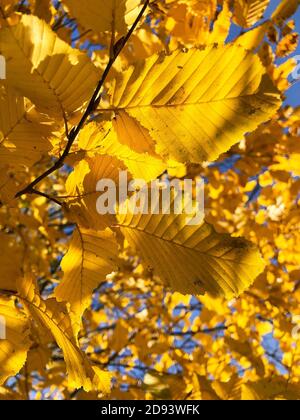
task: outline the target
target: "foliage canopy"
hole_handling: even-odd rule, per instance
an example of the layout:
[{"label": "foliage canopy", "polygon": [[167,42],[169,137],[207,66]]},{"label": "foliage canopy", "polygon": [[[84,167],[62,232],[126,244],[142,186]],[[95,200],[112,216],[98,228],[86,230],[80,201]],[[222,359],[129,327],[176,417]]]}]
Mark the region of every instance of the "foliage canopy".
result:
[{"label": "foliage canopy", "polygon": [[[0,80],[0,320],[5,320],[6,338],[0,340],[0,399],[126,399],[300,399],[300,345],[297,324],[300,318],[300,179],[300,109],[287,106],[284,99],[297,65],[292,55],[299,45],[293,17],[299,5],[299,0],[283,0],[268,18],[269,0],[98,0],[26,1],[0,0],[0,53],[6,60],[6,80]],[[189,226],[185,215],[153,215],[116,214],[100,216],[96,211],[97,181],[108,177],[118,182],[119,170],[149,183],[164,176],[177,180],[205,178],[206,217],[202,225]]]}]

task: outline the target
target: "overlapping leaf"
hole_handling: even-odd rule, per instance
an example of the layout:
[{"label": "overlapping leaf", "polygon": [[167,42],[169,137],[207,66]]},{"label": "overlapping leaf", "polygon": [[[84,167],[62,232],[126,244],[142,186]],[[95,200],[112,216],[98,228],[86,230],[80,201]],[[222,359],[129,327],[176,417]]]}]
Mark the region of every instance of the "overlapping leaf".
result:
[{"label": "overlapping leaf", "polygon": [[84,28],[91,29],[97,32],[112,31],[116,31],[123,34],[127,31],[127,27],[133,24],[137,17],[140,10],[141,0],[89,0],[82,8],[82,3],[77,0],[64,0],[64,2],[69,9],[72,16],[74,16]]},{"label": "overlapping leaf", "polygon": [[48,113],[61,116],[65,113],[71,113],[82,107],[85,101],[90,98],[97,83],[98,76],[94,66],[85,54],[72,48],[55,34],[46,22],[41,20],[34,16],[23,15],[17,25],[0,28],[0,53],[6,58],[7,66],[7,84],[16,89],[20,94],[29,98],[40,109]]},{"label": "overlapping leaf", "polygon": [[0,289],[5,290],[12,291],[12,292],[16,291],[16,283],[17,279],[21,276],[22,258],[22,249],[20,245],[16,243],[16,239],[13,235],[11,238],[8,234],[0,233]]},{"label": "overlapping leaf", "polygon": [[[271,18],[255,26],[266,13],[267,0],[173,0],[151,1],[151,15],[122,51],[101,94],[101,103],[94,109],[64,162],[65,166],[38,184],[39,191],[28,191],[27,198],[16,199],[14,195],[54,164],[46,154],[61,156],[66,138],[62,117],[64,112],[69,130],[76,124],[108,61],[112,46],[126,33],[136,17],[144,0],[93,0],[86,2],[64,0],[58,5],[50,0],[11,1],[0,0],[0,54],[5,54],[8,78],[0,84],[0,323],[4,317],[7,335],[0,345],[0,399],[55,398],[97,399],[110,391],[110,375],[99,368],[104,365],[117,374],[110,399],[299,399],[299,266],[300,262],[299,195],[299,110],[287,106],[276,113],[281,97],[274,84],[283,94],[290,85],[288,76],[294,70],[293,79],[297,79],[294,58],[277,65],[276,57],[284,57],[296,50],[297,36],[293,17],[300,0],[280,0]],[[170,177],[205,177],[207,197],[206,208],[208,220],[224,231],[235,232],[234,237],[216,232],[212,226],[204,222],[191,227],[185,215],[144,214],[103,214],[106,181],[119,198],[119,172],[129,169],[129,176],[150,181],[167,172]],[[245,30],[230,44],[222,47],[232,30],[231,19]],[[256,243],[269,267],[240,299],[227,300],[242,293],[264,269],[259,251],[251,242]],[[199,163],[213,160],[239,142],[220,162],[200,167]],[[27,267],[38,275],[34,287],[31,278],[23,279],[22,270]],[[68,252],[59,265],[74,222],[76,226]],[[99,285],[101,292],[94,295],[98,305],[90,305],[94,288]],[[157,279],[156,274],[170,288],[182,293],[169,293]],[[54,208],[53,197],[58,196],[63,206]],[[87,353],[81,351],[77,338],[81,326],[80,341]],[[66,361],[70,381],[66,380],[63,357]],[[273,340],[279,341],[280,349],[273,351]],[[69,165],[75,169],[66,182]],[[117,249],[122,237],[125,249]],[[97,72],[88,57],[100,68]],[[118,268],[118,274],[105,276]],[[118,208],[113,201],[110,212]],[[54,147],[49,154],[49,139]],[[152,55],[164,50],[169,54]],[[207,292],[203,297],[190,296]]]},{"label": "overlapping leaf", "polygon": [[184,294],[201,294],[208,292],[215,296],[224,296],[228,298],[239,295],[252,284],[255,279],[263,270],[265,265],[256,247],[242,238],[233,238],[226,234],[218,234],[213,227],[204,222],[199,225],[192,226],[187,223],[187,216],[183,214],[178,215],[172,214],[168,215],[158,214],[135,214],[129,207],[126,215],[118,215],[118,225],[125,237],[155,274],[159,275],[164,282],[174,290]]},{"label": "overlapping leaf", "polygon": [[247,28],[252,26],[260,20],[263,16],[271,0],[235,0],[234,4],[235,20],[237,24],[243,27]]},{"label": "overlapping leaf", "polygon": [[0,164],[4,166],[6,164],[15,167],[24,165],[29,167],[34,163],[40,159],[42,155],[47,153],[50,149],[50,144],[48,140],[51,134],[51,127],[48,120],[42,115],[37,113],[32,105],[22,97],[17,95],[13,90],[0,85]]},{"label": "overlapping leaf", "polygon": [[76,332],[78,332],[81,324],[81,318],[84,312],[90,305],[93,290],[97,288],[101,282],[105,281],[106,276],[117,269],[118,246],[113,232],[109,229],[98,232],[77,227],[75,231],[68,251],[62,261],[61,266],[64,273],[63,280],[55,290],[55,295],[58,301],[64,301],[70,303],[71,316]]},{"label": "overlapping leaf", "polygon": [[83,129],[80,135],[79,142],[79,147],[83,150],[89,151],[95,155],[100,154],[114,156],[124,163],[134,178],[140,178],[148,182],[155,179],[167,169],[167,164],[163,162],[159,156],[155,154],[153,141],[146,130],[138,124],[125,113],[120,113],[113,123],[108,123],[101,127],[101,126],[94,123],[90,124]]},{"label": "overlapping leaf", "polygon": [[[26,318],[15,305],[14,300],[10,298],[4,298],[0,297],[0,329],[1,333],[0,342],[0,385],[2,385],[8,378],[17,374],[22,368],[25,362],[30,345],[29,332],[29,324]],[[5,340],[2,335],[4,332]]]},{"label": "overlapping leaf", "polygon": [[101,193],[97,191],[98,182],[102,180],[107,180],[115,186],[115,204],[118,197],[119,172],[126,169],[122,162],[115,158],[107,155],[99,155],[99,156],[80,161],[75,167],[68,179],[66,185],[67,194],[68,198],[67,203],[71,212],[69,216],[82,226],[88,229],[101,230],[115,223],[115,217],[113,211],[103,214],[98,213],[97,206],[97,200]]},{"label": "overlapping leaf", "polygon": [[110,390],[110,383],[111,375],[101,370],[96,366],[92,366],[83,352],[79,348],[73,333],[71,322],[64,305],[60,304],[54,299],[42,300],[29,277],[20,280],[19,285],[19,290],[21,299],[29,311],[32,317],[40,324],[44,325],[52,334],[63,353],[67,368],[68,374],[69,384],[71,388],[82,388],[88,392],[95,389],[107,394]]},{"label": "overlapping leaf", "polygon": [[256,382],[249,382],[242,385],[242,400],[260,401],[275,400],[300,400],[300,391],[299,384],[295,383],[289,384],[285,379],[278,376],[271,379],[262,379]]}]

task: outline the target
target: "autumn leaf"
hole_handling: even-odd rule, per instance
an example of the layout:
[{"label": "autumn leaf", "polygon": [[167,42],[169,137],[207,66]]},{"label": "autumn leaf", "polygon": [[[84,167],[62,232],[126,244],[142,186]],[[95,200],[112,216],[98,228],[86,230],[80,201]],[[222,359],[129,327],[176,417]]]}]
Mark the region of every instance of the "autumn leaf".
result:
[{"label": "autumn leaf", "polygon": [[79,348],[73,333],[70,319],[63,305],[59,304],[55,299],[50,299],[43,301],[35,289],[30,277],[25,277],[19,281],[18,287],[21,299],[28,309],[29,312],[36,321],[43,324],[51,333],[55,339],[59,347],[62,349],[67,367],[69,384],[73,388],[83,388],[88,392],[95,389],[107,394],[110,389],[110,380],[111,376],[109,373],[102,371],[97,367],[93,367],[89,362],[85,355]]},{"label": "autumn leaf", "polygon": [[[97,201],[103,192],[98,186],[98,182],[102,180],[108,179],[112,185],[114,182],[116,198],[118,196],[119,176],[119,170],[127,170],[120,160],[108,155],[100,155],[79,161],[75,166],[74,170],[67,179],[66,188],[68,200],[67,205],[70,212],[70,217],[73,221],[77,222],[82,226],[88,229],[102,230],[114,224],[115,220],[115,203],[108,203],[111,211],[103,215],[100,214],[97,209]],[[103,200],[105,201],[105,196]]]},{"label": "autumn leaf", "polygon": [[118,248],[116,240],[112,231],[108,229],[101,232],[92,231],[77,227],[75,230],[68,252],[62,261],[61,266],[64,273],[64,277],[62,281],[55,291],[55,295],[58,301],[68,302],[70,306],[71,316],[73,327],[77,334],[81,326],[81,318],[85,310],[90,306],[93,290],[97,288],[101,282],[105,281],[106,276],[112,272],[117,270],[117,264]]},{"label": "autumn leaf", "polygon": [[208,48],[204,51],[195,49],[187,52],[177,51],[169,56],[159,55],[138,63],[119,75],[113,83],[111,91],[111,109],[118,113],[119,111],[126,112],[148,130],[157,144],[156,152],[164,157],[184,162],[188,161],[195,162],[211,161],[216,159],[236,143],[241,140],[246,132],[252,131],[272,116],[280,104],[279,94],[269,80],[258,57],[240,47],[230,46]]},{"label": "autumn leaf", "polygon": [[124,34],[129,26],[133,24],[140,10],[141,0],[90,0],[87,8],[82,8],[82,6],[77,0],[64,0],[64,2],[69,9],[72,15],[77,18],[80,23],[87,29],[91,29],[97,32],[110,31],[115,31],[121,34]]},{"label": "autumn leaf", "polygon": [[266,32],[270,26],[270,22],[266,22],[246,32],[241,35],[236,39],[235,43],[241,46],[246,49],[250,50],[254,50],[259,47],[263,41],[263,40],[265,36]]},{"label": "autumn leaf", "polygon": [[37,112],[32,104],[23,97],[18,95],[12,90],[0,85],[0,161],[1,165],[9,164],[15,167],[24,165],[29,167],[36,162],[51,149],[51,145],[48,140],[52,134],[49,125],[49,120]]},{"label": "autumn leaf", "polygon": [[[0,385],[2,385],[8,378],[17,374],[26,362],[27,353],[31,344],[29,337],[30,330],[29,329],[29,323],[24,314],[21,313],[19,309],[15,305],[14,300],[10,298],[4,298],[0,297],[0,325],[1,329],[0,346],[0,359],[1,363],[0,378]],[[5,332],[5,337],[1,336],[3,332]]]},{"label": "autumn leaf", "polygon": [[[72,48],[58,37],[45,22],[33,16],[22,15],[20,22],[13,26],[0,28],[0,53],[7,59],[7,84],[17,90],[18,93],[27,97],[41,110],[51,115],[63,117],[63,112],[71,113],[82,107],[83,103],[89,99],[97,82],[97,74],[96,70],[88,58],[82,53]],[[43,48],[39,48],[42,43]]]},{"label": "autumn leaf", "polygon": [[252,26],[263,17],[265,11],[269,5],[270,0],[235,0],[234,5],[235,19],[237,24],[243,27],[247,28]]},{"label": "autumn leaf", "polygon": [[297,10],[299,6],[299,0],[281,0],[280,4],[278,6],[275,10],[272,16],[273,21],[281,25],[283,24],[285,20],[292,16]]},{"label": "autumn leaf", "polygon": [[224,296],[229,299],[240,294],[253,283],[254,279],[263,271],[265,266],[255,246],[240,238],[232,238],[228,235],[218,234],[208,223],[193,226],[188,224],[189,216],[172,214],[168,215],[154,214],[147,215],[135,214],[128,206],[128,213],[118,215],[118,225],[125,237],[141,256],[146,263],[149,270],[154,270],[154,274],[159,275],[167,286],[180,293],[197,295],[207,292],[215,296]]},{"label": "autumn leaf", "polygon": [[15,238],[11,238],[7,235],[1,233],[0,236],[0,289],[5,290],[16,291],[16,281],[18,277],[22,276],[21,266],[22,254],[22,247],[15,243]]},{"label": "autumn leaf", "polygon": [[85,2],[74,0],[0,0],[0,400],[106,400],[184,401],[193,400],[299,400],[300,368],[300,165],[300,107],[298,95],[299,63],[299,0],[92,0]]},{"label": "autumn leaf", "polygon": [[79,140],[79,147],[83,150],[88,151],[90,156],[92,155],[96,156],[100,154],[113,156],[122,161],[134,178],[139,179],[143,179],[147,182],[152,181],[166,171],[167,165],[155,152],[154,144],[147,131],[134,120],[124,113],[119,115],[113,123],[107,123],[103,126],[92,123],[88,125],[82,130]]},{"label": "autumn leaf", "polygon": [[271,382],[267,380],[261,380],[257,382],[249,382],[242,386],[242,399],[255,401],[256,400],[272,400],[276,399],[299,400],[299,386],[292,384],[288,384],[280,378],[275,377]]}]

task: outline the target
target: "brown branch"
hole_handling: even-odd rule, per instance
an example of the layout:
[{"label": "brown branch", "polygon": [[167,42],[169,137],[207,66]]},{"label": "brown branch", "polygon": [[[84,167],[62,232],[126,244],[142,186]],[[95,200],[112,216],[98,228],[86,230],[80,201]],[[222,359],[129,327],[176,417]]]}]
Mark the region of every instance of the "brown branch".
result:
[{"label": "brown branch", "polygon": [[[128,369],[139,370],[143,372],[150,372],[156,374],[160,374],[160,375],[177,377],[179,375],[165,371],[159,371],[154,368],[152,368],[148,366],[132,365],[127,363],[111,363],[109,366],[111,367]],[[97,360],[93,359],[89,359],[92,364],[106,368],[107,364],[106,363],[102,363]]]},{"label": "brown branch", "polygon": [[25,188],[17,193],[15,197],[16,198],[20,197],[25,194],[38,194],[34,187],[50,175],[55,172],[63,166],[66,158],[67,158],[73,144],[90,115],[96,110],[99,104],[101,96],[99,96],[101,90],[106,80],[108,75],[116,60],[124,48],[141,20],[149,4],[150,0],[146,0],[137,18],[125,37],[122,38],[114,45],[113,52],[110,57],[109,61],[89,103],[85,112],[77,126],[73,127],[69,133],[68,137],[68,141],[64,151],[60,158],[56,162],[54,165],[37,178]]},{"label": "brown branch", "polygon": [[193,336],[199,334],[211,334],[219,332],[225,331],[230,327],[228,326],[219,326],[221,327],[217,327],[208,329],[202,329],[195,331],[170,331],[169,330],[168,335],[175,336]]},{"label": "brown branch", "polygon": [[8,297],[12,296],[16,296],[18,293],[15,291],[3,289],[0,289],[0,295],[4,296],[8,296]]},{"label": "brown branch", "polygon": [[57,199],[56,198],[49,195],[43,192],[37,190],[33,188],[31,192],[33,194],[35,194],[43,197],[55,203],[60,206],[62,206],[62,203]]}]

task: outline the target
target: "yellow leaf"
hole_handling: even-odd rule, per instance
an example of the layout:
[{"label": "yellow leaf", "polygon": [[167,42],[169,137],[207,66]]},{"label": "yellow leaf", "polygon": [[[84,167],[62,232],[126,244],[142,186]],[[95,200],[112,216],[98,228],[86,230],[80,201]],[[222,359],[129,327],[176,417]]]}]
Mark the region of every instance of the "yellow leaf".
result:
[{"label": "yellow leaf", "polygon": [[264,13],[268,6],[271,0],[235,0],[234,5],[235,20],[237,24],[243,27],[247,28],[252,26],[256,23],[263,17]]},{"label": "yellow leaf", "polygon": [[256,247],[242,238],[233,238],[226,234],[219,234],[207,223],[194,226],[188,225],[186,215],[163,214],[133,215],[131,211],[124,215],[118,215],[118,225],[125,237],[155,274],[159,275],[166,285],[170,286],[172,290],[185,294],[203,294],[208,291],[214,296],[224,296],[229,299],[240,294],[252,284],[254,280],[263,270],[265,265]]},{"label": "yellow leaf", "polygon": [[272,20],[277,24],[281,25],[290,17],[294,14],[295,14],[300,4],[300,0],[282,0],[272,15]]},{"label": "yellow leaf", "polygon": [[132,35],[131,40],[131,45],[125,46],[125,53],[123,57],[122,55],[122,60],[126,61],[127,65],[136,61],[140,59],[146,58],[154,54],[164,50],[164,44],[157,35],[158,34],[153,33],[150,27],[143,25],[145,26],[139,29]]},{"label": "yellow leaf", "polygon": [[297,33],[291,33],[282,38],[282,40],[278,43],[276,51],[276,55],[279,57],[285,57],[289,55],[297,49],[299,36]]},{"label": "yellow leaf", "polygon": [[100,232],[89,230],[79,227],[77,227],[73,235],[71,243],[68,251],[61,263],[61,267],[64,273],[63,279],[55,291],[55,295],[58,301],[68,302],[70,306],[71,317],[73,325],[73,329],[78,333],[81,325],[81,318],[84,312],[91,304],[92,292],[105,280],[106,276],[117,269],[118,246],[114,234],[110,229]]},{"label": "yellow leaf", "polygon": [[212,382],[209,381],[206,377],[195,374],[193,376],[193,399],[198,400],[211,401],[213,400],[218,402],[219,398],[212,386]]},{"label": "yellow leaf", "polygon": [[259,323],[258,323],[256,328],[258,332],[262,337],[266,335],[271,334],[273,330],[273,326],[272,323],[268,322],[261,322]]},{"label": "yellow leaf", "polygon": [[16,182],[14,171],[10,169],[8,165],[4,165],[0,170],[0,206],[6,203],[6,204],[13,201],[14,199],[15,194],[18,192],[19,188]]},{"label": "yellow leaf", "polygon": [[125,348],[128,343],[129,339],[128,334],[128,326],[126,322],[124,320],[120,319],[117,323],[116,327],[115,327],[113,335],[110,342],[109,347],[117,353],[118,353],[124,348]]},{"label": "yellow leaf", "polygon": [[0,288],[9,291],[16,291],[16,282],[17,278],[21,276],[21,272],[22,254],[23,250],[16,242],[16,238],[6,234],[0,232]]},{"label": "yellow leaf", "polygon": [[2,385],[8,378],[16,375],[22,368],[26,361],[28,351],[30,346],[29,333],[29,326],[25,316],[15,306],[13,299],[0,297],[0,378],[0,385]]},{"label": "yellow leaf", "polygon": [[157,153],[166,158],[184,162],[188,161],[199,162],[215,160],[243,137],[244,133],[253,131],[260,124],[270,119],[280,104],[279,94],[268,77],[258,57],[240,47],[230,45],[216,48],[212,47],[203,50],[192,49],[187,52],[177,51],[169,56],[154,56],[131,67],[116,78],[111,89],[111,108],[117,112],[124,110],[150,131],[151,137],[157,142]]},{"label": "yellow leaf", "polygon": [[18,95],[10,89],[0,85],[0,165],[8,164],[13,167],[25,165],[29,167],[40,159],[43,154],[47,154],[51,147],[51,143],[47,140],[50,136],[52,127],[49,127],[49,122],[42,114],[38,114],[32,105],[24,98]]},{"label": "yellow leaf", "polygon": [[112,211],[104,215],[98,213],[97,208],[97,200],[101,194],[97,189],[98,182],[102,180],[107,179],[114,183],[116,187],[116,197],[118,197],[119,171],[126,170],[125,166],[122,162],[115,158],[107,155],[98,155],[97,157],[85,159],[76,164],[74,170],[70,175],[66,184],[66,189],[68,198],[67,205],[71,212],[69,216],[82,226],[88,229],[101,230],[115,223],[115,217]]},{"label": "yellow leaf", "polygon": [[225,1],[223,5],[223,8],[218,17],[214,23],[213,30],[208,39],[208,44],[210,44],[217,43],[221,45],[224,44],[229,34],[231,23],[232,12],[230,10],[229,5],[227,1]]},{"label": "yellow leaf", "polygon": [[296,176],[300,176],[300,153],[292,153],[288,156],[276,156],[275,159],[276,163],[271,166],[271,169],[275,171],[279,170],[282,171],[286,171]]},{"label": "yellow leaf", "polygon": [[200,301],[201,301],[207,310],[213,311],[217,314],[221,316],[228,314],[230,310],[229,309],[227,303],[224,299],[218,298],[214,298],[208,294],[204,296],[200,297]]},{"label": "yellow leaf", "polygon": [[97,32],[112,31],[116,31],[123,34],[127,31],[127,28],[133,24],[140,12],[141,0],[89,0],[87,5],[82,3],[77,0],[64,0],[64,2],[68,7],[70,9],[71,15],[75,17],[81,25],[87,29],[91,29]]},{"label": "yellow leaf", "polygon": [[260,46],[267,32],[268,28],[270,24],[269,22],[266,22],[246,32],[240,36],[236,39],[235,43],[246,49],[250,50],[254,50]]},{"label": "yellow leaf", "polygon": [[94,389],[102,392],[106,394],[110,392],[110,383],[111,375],[107,372],[101,370],[97,367],[92,366],[86,356],[79,348],[73,333],[71,322],[70,318],[64,306],[54,299],[42,300],[35,288],[32,281],[28,276],[19,281],[18,285],[20,297],[31,315],[38,323],[43,325],[50,331],[63,353],[67,368],[68,373],[69,387],[78,389],[83,388],[87,393]]},{"label": "yellow leaf", "polygon": [[79,140],[79,147],[83,150],[91,152],[95,155],[100,154],[113,156],[122,161],[126,166],[134,178],[143,179],[147,182],[155,179],[167,170],[167,164],[162,161],[153,151],[151,145],[146,142],[151,142],[151,138],[145,129],[137,124],[126,114],[122,113],[113,121],[113,125],[109,122],[102,127],[94,122],[88,125],[82,130]]},{"label": "yellow leaf", "polygon": [[228,382],[222,382],[214,381],[213,386],[214,389],[219,397],[223,400],[231,400],[236,401],[241,399],[241,391],[242,379],[241,379],[236,375],[232,375],[230,381]]},{"label": "yellow leaf", "polygon": [[259,176],[259,183],[262,188],[264,188],[273,185],[274,181],[274,179],[272,175],[269,171],[267,171],[265,172]]},{"label": "yellow leaf", "polygon": [[217,12],[217,1],[215,0],[208,1],[204,0],[191,0],[185,1],[179,0],[175,0],[169,9],[167,14],[166,29],[168,35],[171,35],[171,43],[173,38],[180,40],[183,45],[199,44],[204,45],[207,43],[210,35],[210,28]]},{"label": "yellow leaf", "polygon": [[232,351],[241,357],[243,357],[252,364],[250,365],[255,368],[257,373],[259,376],[263,376],[265,372],[263,361],[257,356],[255,355],[253,351],[253,347],[247,342],[238,341],[228,337],[225,338],[225,343],[229,346]]},{"label": "yellow leaf", "polygon": [[0,53],[6,58],[7,66],[7,76],[6,83],[17,90],[20,94],[27,97],[41,110],[54,115],[63,117],[63,110],[67,113],[71,113],[79,109],[91,97],[98,80],[96,69],[85,54],[72,48],[58,37],[45,22],[32,15],[22,15],[20,22],[14,26],[0,28]]},{"label": "yellow leaf", "polygon": [[290,384],[286,379],[274,376],[272,378],[264,379],[260,380],[256,382],[249,382],[242,385],[242,400],[271,400],[278,399],[295,400],[299,400],[300,396],[300,389],[298,384]]},{"label": "yellow leaf", "polygon": [[297,60],[293,58],[290,58],[274,69],[273,78],[277,87],[280,91],[285,92],[291,85],[289,81],[289,77],[292,72],[297,68]]}]

